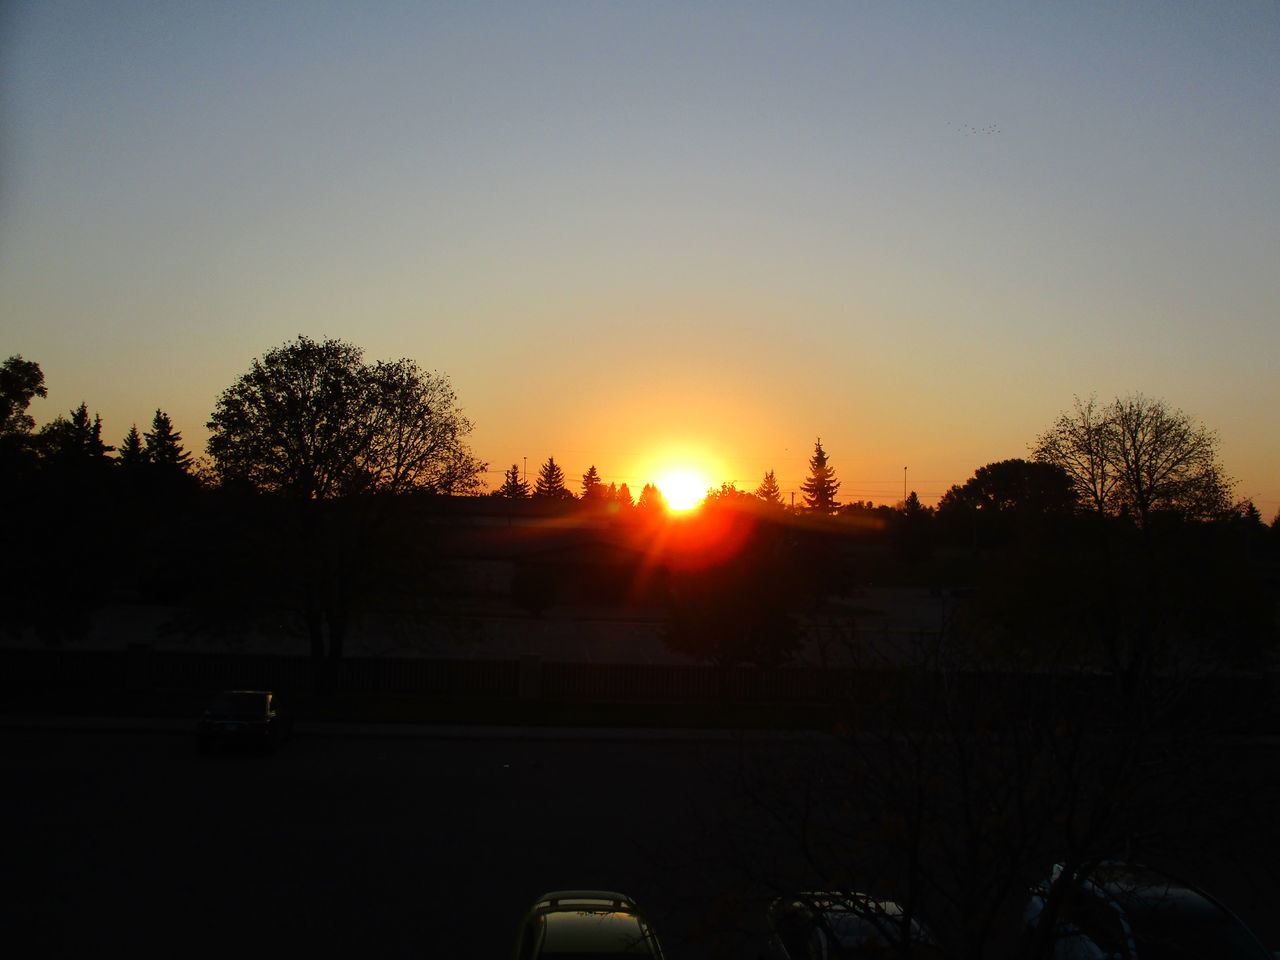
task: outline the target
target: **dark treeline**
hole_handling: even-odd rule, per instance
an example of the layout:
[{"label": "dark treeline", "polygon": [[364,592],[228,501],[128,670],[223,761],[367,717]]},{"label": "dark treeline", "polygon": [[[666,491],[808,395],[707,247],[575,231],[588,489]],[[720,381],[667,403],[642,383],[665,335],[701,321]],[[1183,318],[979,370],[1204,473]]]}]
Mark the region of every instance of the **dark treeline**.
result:
[{"label": "dark treeline", "polygon": [[[949,628],[999,639],[1004,648],[1070,654],[1130,673],[1156,667],[1175,636],[1235,663],[1257,662],[1273,638],[1274,573],[1280,517],[1267,526],[1251,502],[1232,504],[1213,434],[1161,403],[1137,395],[1107,405],[1081,400],[1032,443],[1033,457],[986,464],[928,508],[913,491],[895,506],[839,501],[840,480],[820,438],[815,443],[799,505],[786,503],[772,470],[752,493],[722,483],[675,537],[654,532],[667,516],[661,490],[605,483],[594,463],[574,486],[552,455],[529,483],[514,463],[490,498],[530,505],[520,516],[533,519],[550,509],[612,524],[606,537],[623,557],[615,580],[640,577],[625,558],[650,566],[644,597],[668,606],[672,647],[716,663],[782,664],[797,652],[804,629],[840,613],[837,599],[865,586],[917,585],[965,598]],[[27,407],[47,392],[39,365],[14,355],[0,367],[0,474],[7,505],[4,628],[12,635],[30,627],[49,644],[69,643],[89,630],[94,608],[115,597],[186,608],[190,628],[244,632],[253,619],[296,622],[316,659],[339,658],[358,616],[378,610],[381,627],[424,623],[434,610],[451,548],[440,546],[439,498],[478,495],[483,469],[465,442],[471,429],[446,378],[406,360],[370,363],[349,343],[301,338],[267,353],[219,397],[209,421],[208,458],[196,461],[163,409],[112,445],[85,402],[37,430]],[[584,541],[560,550],[560,562],[516,562],[506,601],[542,614],[562,596],[617,602],[628,591],[573,562],[574,551],[594,549]]]},{"label": "dark treeline", "polygon": [[[301,338],[261,356],[214,403],[207,459],[196,462],[163,409],[112,444],[86,403],[38,430],[26,410],[46,389],[38,364],[13,356],[0,369],[0,491],[5,499],[1,626],[11,636],[31,631],[50,646],[74,646],[108,602],[165,607],[176,634],[217,634],[233,645],[263,631],[295,633],[322,687],[360,630],[414,642],[458,609],[537,619],[574,604],[660,611],[668,647],[720,668],[827,661],[863,669],[881,685],[830,704],[830,729],[839,748],[800,773],[763,770],[740,794],[763,820],[743,822],[743,896],[826,889],[873,891],[927,921],[949,956],[1053,956],[1052,942],[1029,935],[1017,946],[991,947],[1052,863],[1071,873],[1117,857],[1187,869],[1228,862],[1247,872],[1260,844],[1275,843],[1275,786],[1250,780],[1251,765],[1221,761],[1221,734],[1240,735],[1254,719],[1219,696],[1205,709],[1204,684],[1266,669],[1275,655],[1280,519],[1267,525],[1251,502],[1233,503],[1214,435],[1184,414],[1141,396],[1077,403],[1029,444],[1031,454],[982,465],[930,508],[912,492],[894,506],[841,501],[837,461],[817,440],[798,504],[785,503],[772,471],[750,492],[721,484],[695,513],[672,520],[656,488],[606,484],[595,464],[574,485],[550,456],[530,483],[513,464],[495,495],[479,495],[483,469],[465,442],[471,430],[446,379],[407,360],[370,363],[350,344]],[[945,599],[937,628],[890,649],[867,628],[876,587]],[[761,868],[753,842],[763,833],[792,836],[803,873]]]}]

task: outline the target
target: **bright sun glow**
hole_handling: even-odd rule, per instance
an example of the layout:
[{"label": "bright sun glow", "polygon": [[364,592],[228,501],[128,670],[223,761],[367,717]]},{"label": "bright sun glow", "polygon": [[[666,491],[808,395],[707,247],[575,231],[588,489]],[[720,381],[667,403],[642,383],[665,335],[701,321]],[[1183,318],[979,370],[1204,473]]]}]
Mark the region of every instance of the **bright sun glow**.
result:
[{"label": "bright sun glow", "polygon": [[705,495],[710,483],[706,475],[688,468],[675,468],[661,474],[655,483],[664,496],[670,508],[674,511],[687,511],[698,505]]}]

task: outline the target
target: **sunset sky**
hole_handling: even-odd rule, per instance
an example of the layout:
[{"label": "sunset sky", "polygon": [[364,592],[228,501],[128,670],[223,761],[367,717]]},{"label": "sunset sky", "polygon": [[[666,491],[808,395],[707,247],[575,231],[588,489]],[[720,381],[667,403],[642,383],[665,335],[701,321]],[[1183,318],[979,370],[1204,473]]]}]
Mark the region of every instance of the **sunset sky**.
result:
[{"label": "sunset sky", "polygon": [[43,366],[50,394],[31,411],[42,422],[86,400],[113,443],[162,406],[197,451],[216,398],[259,354],[299,334],[352,340],[373,360],[406,356],[452,377],[494,487],[508,465],[554,456],[574,482],[594,462],[604,478],[638,486],[679,462],[751,490],[773,468],[785,492],[797,489],[819,435],[842,482],[840,499],[901,500],[903,473],[927,503],[989,461],[1020,456],[1076,395],[1147,393],[1219,430],[1224,466],[1269,520],[1280,508],[1280,8],[1274,0],[1184,3],[634,2],[47,2],[0,5],[0,359],[17,352]]}]

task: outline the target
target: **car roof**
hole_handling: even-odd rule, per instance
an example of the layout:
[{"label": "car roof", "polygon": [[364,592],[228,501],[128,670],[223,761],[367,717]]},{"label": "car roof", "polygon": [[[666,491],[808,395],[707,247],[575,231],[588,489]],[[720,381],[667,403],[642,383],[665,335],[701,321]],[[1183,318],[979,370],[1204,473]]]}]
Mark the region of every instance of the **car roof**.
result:
[{"label": "car roof", "polygon": [[[1203,932],[1211,936],[1218,955],[1238,957],[1271,957],[1252,932],[1225,906],[1205,891],[1186,881],[1146,866],[1115,861],[1102,861],[1081,878],[1082,888],[1100,893],[1123,912],[1129,932],[1138,942],[1140,954],[1144,941],[1151,949],[1153,932],[1160,941],[1171,935],[1193,951],[1196,934]],[[1057,882],[1062,872],[1062,864],[1057,864],[1053,872],[1053,880]]]},{"label": "car roof", "polygon": [[627,895],[616,891],[592,890],[562,890],[545,893],[535,901],[533,910],[555,910],[566,909],[570,910],[595,909],[634,912],[637,908],[634,900]]}]

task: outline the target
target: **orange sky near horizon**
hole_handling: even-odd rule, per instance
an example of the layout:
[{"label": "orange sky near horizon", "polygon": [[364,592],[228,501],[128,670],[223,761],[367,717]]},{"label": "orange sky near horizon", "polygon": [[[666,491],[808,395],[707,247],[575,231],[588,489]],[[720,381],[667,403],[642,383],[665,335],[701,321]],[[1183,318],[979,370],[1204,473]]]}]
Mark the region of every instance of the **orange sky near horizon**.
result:
[{"label": "orange sky near horizon", "polygon": [[217,397],[263,353],[300,335],[350,340],[371,360],[407,357],[451,377],[491,489],[509,466],[557,458],[575,492],[587,467],[634,490],[681,466],[750,491],[773,469],[786,496],[798,490],[819,435],[840,481],[839,500],[896,504],[906,483],[927,505],[992,461],[1022,456],[1077,395],[1157,397],[1220,433],[1222,466],[1269,520],[1280,511],[1280,196],[1274,172],[1280,168],[1280,5],[1063,4],[742,3],[729,18],[720,3],[361,3],[287,4],[70,0],[5,8],[0,65],[0,352],[40,363],[50,392],[31,412],[42,423],[86,401],[113,444],[162,407],[197,453]]}]

